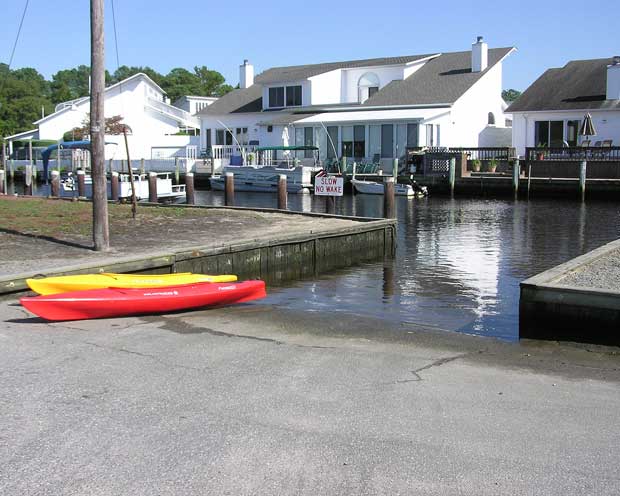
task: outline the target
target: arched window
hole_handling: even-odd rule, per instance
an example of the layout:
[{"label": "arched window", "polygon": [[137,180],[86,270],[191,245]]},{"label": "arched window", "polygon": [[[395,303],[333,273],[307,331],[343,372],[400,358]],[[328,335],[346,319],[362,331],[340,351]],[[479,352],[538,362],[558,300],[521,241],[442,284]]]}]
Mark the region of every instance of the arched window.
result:
[{"label": "arched window", "polygon": [[362,75],[358,81],[358,89],[359,103],[362,103],[379,91],[380,83],[379,79],[376,73],[368,72]]},{"label": "arched window", "polygon": [[488,115],[488,125],[495,125],[495,117],[493,113],[491,112],[489,112]]}]

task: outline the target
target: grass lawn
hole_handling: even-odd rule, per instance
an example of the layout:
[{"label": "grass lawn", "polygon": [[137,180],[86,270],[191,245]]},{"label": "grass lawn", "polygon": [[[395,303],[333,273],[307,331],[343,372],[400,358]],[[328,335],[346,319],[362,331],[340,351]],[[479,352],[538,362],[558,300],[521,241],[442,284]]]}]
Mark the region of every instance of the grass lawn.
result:
[{"label": "grass lawn", "polygon": [[[55,200],[43,198],[23,198],[7,196],[0,196],[0,228],[13,231],[44,236],[89,236],[92,232],[92,202],[76,201]],[[142,207],[138,205],[136,219],[132,219],[131,204],[108,204],[110,228],[111,232],[121,232],[129,230],[138,225],[165,223],[170,220],[179,219],[202,219],[210,215],[209,210],[168,207]]]}]

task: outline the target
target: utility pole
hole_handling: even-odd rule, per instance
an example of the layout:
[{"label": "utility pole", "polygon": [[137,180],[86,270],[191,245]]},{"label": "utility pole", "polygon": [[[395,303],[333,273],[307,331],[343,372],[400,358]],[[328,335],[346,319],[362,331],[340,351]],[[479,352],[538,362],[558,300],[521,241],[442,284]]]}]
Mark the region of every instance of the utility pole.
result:
[{"label": "utility pole", "polygon": [[105,117],[104,112],[105,72],[104,49],[104,0],[91,0],[91,79],[90,112],[91,155],[92,159],[91,166],[93,193],[93,232],[94,250],[99,251],[105,251],[109,249],[109,227],[107,197],[107,187],[105,171]]}]

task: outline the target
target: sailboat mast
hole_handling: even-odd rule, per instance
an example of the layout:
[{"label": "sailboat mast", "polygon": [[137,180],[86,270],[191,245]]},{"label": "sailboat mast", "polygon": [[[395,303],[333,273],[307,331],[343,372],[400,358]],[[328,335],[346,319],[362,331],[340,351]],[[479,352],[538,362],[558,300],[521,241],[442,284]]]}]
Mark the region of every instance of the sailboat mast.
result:
[{"label": "sailboat mast", "polygon": [[104,30],[104,13],[103,0],[90,0],[91,10],[91,64],[90,121],[91,149],[91,170],[93,189],[93,234],[94,250],[99,251],[105,251],[109,249],[109,228],[107,198],[107,183],[105,173],[105,117],[104,110],[105,88]]}]

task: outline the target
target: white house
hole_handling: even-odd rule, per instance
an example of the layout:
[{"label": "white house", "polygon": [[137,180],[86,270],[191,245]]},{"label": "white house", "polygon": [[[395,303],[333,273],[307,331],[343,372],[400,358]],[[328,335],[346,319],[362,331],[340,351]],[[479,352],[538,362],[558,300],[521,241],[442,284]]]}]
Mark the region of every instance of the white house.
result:
[{"label": "white house", "polygon": [[193,115],[202,110],[213,103],[219,98],[215,97],[208,97],[202,96],[186,95],[188,96],[183,96],[174,101],[173,105]]},{"label": "white house", "polygon": [[343,156],[387,161],[404,155],[406,147],[426,146],[439,147],[510,146],[510,129],[505,127],[502,95],[502,62],[515,48],[490,49],[480,36],[469,51],[429,54],[272,68],[254,77],[253,66],[246,61],[240,68],[240,88],[224,96],[197,114],[201,121],[201,147],[212,150],[216,158],[227,156],[226,147],[234,149],[237,144],[267,146],[282,145],[288,137],[290,145],[314,145],[319,147],[321,159]]},{"label": "white house", "polygon": [[[106,88],[105,93],[105,118],[120,115],[131,130],[128,141],[132,159],[156,159],[177,156],[196,157],[199,140],[198,136],[176,135],[181,129],[193,128],[199,129],[199,119],[188,112],[167,103],[164,90],[145,74],[139,73]],[[28,133],[29,138],[44,140],[62,140],[64,133],[82,125],[90,112],[90,96],[85,96],[78,99],[58,104],[54,112],[35,122],[37,129]],[[106,135],[106,143],[118,143],[118,146],[106,146],[106,159],[126,159],[126,154],[123,136]],[[23,132],[13,139],[24,139]]]},{"label": "white house", "polygon": [[[616,146],[620,145],[620,57],[571,61],[561,68],[553,68],[548,70],[533,83],[505,112],[513,114],[512,140],[518,154],[523,156],[526,147],[545,146],[578,146],[585,139],[589,139],[591,145],[601,144],[606,141]],[[596,135],[588,138],[579,136],[579,127],[587,112],[591,113]]]}]

